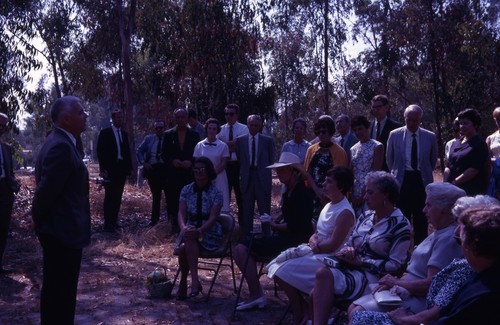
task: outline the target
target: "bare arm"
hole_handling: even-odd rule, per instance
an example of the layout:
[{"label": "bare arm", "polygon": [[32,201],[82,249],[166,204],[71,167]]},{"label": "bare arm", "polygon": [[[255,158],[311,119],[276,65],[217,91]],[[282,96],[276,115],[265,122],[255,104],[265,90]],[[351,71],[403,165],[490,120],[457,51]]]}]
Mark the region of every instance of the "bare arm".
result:
[{"label": "bare arm", "polygon": [[388,313],[389,316],[395,324],[400,325],[411,325],[428,324],[429,322],[437,320],[439,317],[440,312],[440,308],[436,305],[431,308],[418,313],[413,315],[407,315],[405,308],[402,307]]},{"label": "bare arm", "polygon": [[352,213],[348,210],[343,210],[337,218],[335,226],[333,231],[330,236],[326,240],[318,241],[314,247],[311,247],[315,253],[333,253],[344,243],[346,238],[349,234],[354,224],[354,217]]},{"label": "bare arm", "polygon": [[473,179],[479,172],[480,171],[474,168],[468,168],[460,175],[456,177],[453,183],[458,186],[463,183],[467,182]]},{"label": "bare arm", "polygon": [[396,285],[404,288],[409,291],[412,295],[421,297],[426,296],[431,282],[433,277],[440,271],[437,267],[429,266],[427,269],[427,276],[425,279],[411,280],[406,280],[403,278],[397,278],[390,275],[386,275],[379,280],[379,285],[388,286],[386,287],[390,288]]},{"label": "bare arm", "polygon": [[384,148],[383,145],[378,145],[374,150],[372,165],[371,171],[378,171],[382,169],[383,163]]}]

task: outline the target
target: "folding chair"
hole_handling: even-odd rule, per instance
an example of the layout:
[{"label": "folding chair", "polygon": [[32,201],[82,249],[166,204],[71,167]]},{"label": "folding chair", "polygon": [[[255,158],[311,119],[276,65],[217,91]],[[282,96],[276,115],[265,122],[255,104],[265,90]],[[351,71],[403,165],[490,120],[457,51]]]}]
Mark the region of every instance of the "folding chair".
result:
[{"label": "folding chair", "polygon": [[[233,289],[235,293],[237,292],[235,275],[232,248],[232,240],[234,236],[235,226],[235,221],[232,215],[221,213],[216,219],[221,225],[223,229],[223,237],[219,247],[217,250],[210,252],[200,249],[199,255],[198,266],[199,269],[215,272],[206,296],[206,301],[208,301],[212,290],[222,265],[230,268],[232,273]],[[173,281],[174,285],[180,273],[180,269],[179,267]],[[225,257],[228,257],[230,261],[224,263]],[[211,261],[215,259],[217,261]]]}]

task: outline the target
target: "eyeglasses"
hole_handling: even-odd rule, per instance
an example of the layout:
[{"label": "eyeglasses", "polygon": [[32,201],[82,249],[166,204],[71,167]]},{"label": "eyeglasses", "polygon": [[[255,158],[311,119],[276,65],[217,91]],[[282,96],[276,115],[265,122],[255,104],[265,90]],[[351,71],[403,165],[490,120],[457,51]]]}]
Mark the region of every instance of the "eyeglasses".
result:
[{"label": "eyeglasses", "polygon": [[236,114],[233,112],[225,112],[225,115],[228,116],[233,116]]},{"label": "eyeglasses", "polygon": [[195,167],[194,169],[193,167],[193,172],[196,173],[205,173],[206,169],[205,167]]}]

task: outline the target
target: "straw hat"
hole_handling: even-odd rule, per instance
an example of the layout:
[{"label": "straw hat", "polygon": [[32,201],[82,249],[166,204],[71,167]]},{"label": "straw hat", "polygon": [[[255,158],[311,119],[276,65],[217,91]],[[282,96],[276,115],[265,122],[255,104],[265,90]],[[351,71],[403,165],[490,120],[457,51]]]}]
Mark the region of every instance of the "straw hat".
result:
[{"label": "straw hat", "polygon": [[294,164],[301,164],[300,158],[296,155],[292,153],[288,152],[282,152],[280,156],[279,161],[271,165],[266,167],[267,168],[277,168],[287,166]]}]

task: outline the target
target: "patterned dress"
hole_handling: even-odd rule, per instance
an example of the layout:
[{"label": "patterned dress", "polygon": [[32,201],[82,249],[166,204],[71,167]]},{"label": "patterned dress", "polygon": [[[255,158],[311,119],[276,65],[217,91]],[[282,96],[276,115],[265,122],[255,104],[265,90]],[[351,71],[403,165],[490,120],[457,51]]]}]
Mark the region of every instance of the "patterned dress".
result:
[{"label": "patterned dress", "polygon": [[[455,259],[452,263],[438,273],[434,278],[430,286],[427,296],[427,305],[429,309],[435,305],[441,308],[448,306],[452,302],[453,298],[457,292],[466,281],[472,275],[473,271],[465,259]],[[388,313],[367,311],[360,311],[353,314],[352,325],[371,325],[375,324],[382,325],[394,325],[394,323],[388,315]]]},{"label": "patterned dress", "polygon": [[374,151],[377,146],[381,145],[381,143],[373,139],[369,139],[369,140],[363,143],[359,142],[351,147],[351,155],[352,159],[351,162],[355,179],[354,182],[352,194],[354,198],[361,198],[363,194],[363,190],[365,186],[365,179],[367,174],[371,171],[373,160]]},{"label": "patterned dress", "polygon": [[[186,203],[187,224],[198,228],[207,221],[210,215],[210,210],[214,205],[218,205],[222,206],[223,200],[221,192],[213,184],[209,184],[206,188],[200,189],[196,186],[195,181],[183,187],[179,200]],[[209,251],[214,251],[218,249],[223,235],[223,230],[221,225],[217,222],[208,230],[204,233],[200,244],[203,249]],[[198,207],[198,198],[201,194],[201,205]]]},{"label": "patterned dress", "polygon": [[[332,168],[334,164],[333,163],[330,152],[327,150],[318,150],[312,158],[311,160],[310,167],[311,174],[318,188],[322,188],[322,185],[325,181],[328,170]],[[315,196],[313,202],[313,217],[316,221],[318,219],[323,206],[322,205],[320,198]]]}]

